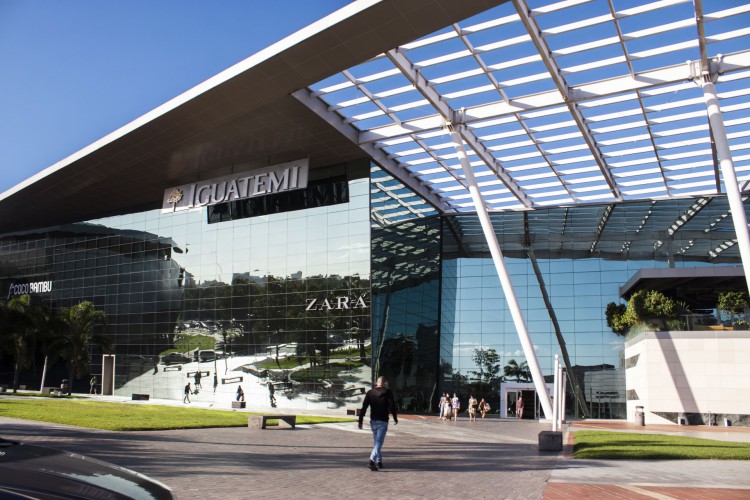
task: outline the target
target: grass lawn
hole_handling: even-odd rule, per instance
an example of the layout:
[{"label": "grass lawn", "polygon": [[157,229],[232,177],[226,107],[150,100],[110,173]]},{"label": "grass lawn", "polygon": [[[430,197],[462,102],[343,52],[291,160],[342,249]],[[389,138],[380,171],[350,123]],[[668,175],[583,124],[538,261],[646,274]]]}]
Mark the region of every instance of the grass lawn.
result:
[{"label": "grass lawn", "polygon": [[719,441],[671,435],[630,433],[598,431],[575,431],[573,457],[585,459],[689,459],[744,460],[750,460],[750,443],[743,443]]},{"label": "grass lawn", "polygon": [[[221,427],[247,427],[248,416],[258,413],[199,409],[149,404],[145,405],[64,399],[2,398],[0,402],[0,416],[71,425],[82,427],[119,431],[158,430]],[[344,422],[355,422],[353,418],[321,417],[298,415],[297,424]]]}]

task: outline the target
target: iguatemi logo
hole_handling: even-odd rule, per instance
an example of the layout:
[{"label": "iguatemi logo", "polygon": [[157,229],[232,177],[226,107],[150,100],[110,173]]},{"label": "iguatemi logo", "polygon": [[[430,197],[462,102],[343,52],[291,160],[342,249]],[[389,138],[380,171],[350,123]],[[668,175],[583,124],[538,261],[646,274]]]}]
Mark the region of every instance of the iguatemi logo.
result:
[{"label": "iguatemi logo", "polygon": [[39,282],[29,282],[17,283],[11,282],[8,292],[6,300],[12,297],[38,293],[47,293],[52,291],[53,281],[41,281]]},{"label": "iguatemi logo", "polygon": [[306,299],[307,304],[305,310],[309,311],[354,309],[363,309],[368,308],[363,296],[360,296],[355,299],[345,296],[338,296],[330,300],[327,298],[322,300],[316,299]]}]

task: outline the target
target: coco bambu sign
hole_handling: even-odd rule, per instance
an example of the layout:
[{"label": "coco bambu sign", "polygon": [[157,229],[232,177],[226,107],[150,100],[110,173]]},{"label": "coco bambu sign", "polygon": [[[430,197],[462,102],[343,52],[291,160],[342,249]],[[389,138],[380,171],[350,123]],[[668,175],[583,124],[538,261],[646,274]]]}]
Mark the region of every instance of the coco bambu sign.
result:
[{"label": "coco bambu sign", "polygon": [[8,289],[6,300],[8,300],[12,297],[16,297],[26,295],[52,292],[53,286],[53,281],[49,280],[50,281],[27,282],[29,281],[17,282],[11,282]]},{"label": "coco bambu sign", "polygon": [[162,212],[170,212],[212,205],[306,188],[308,180],[309,163],[308,158],[271,166],[242,172],[207,180],[166,189],[164,193]]}]

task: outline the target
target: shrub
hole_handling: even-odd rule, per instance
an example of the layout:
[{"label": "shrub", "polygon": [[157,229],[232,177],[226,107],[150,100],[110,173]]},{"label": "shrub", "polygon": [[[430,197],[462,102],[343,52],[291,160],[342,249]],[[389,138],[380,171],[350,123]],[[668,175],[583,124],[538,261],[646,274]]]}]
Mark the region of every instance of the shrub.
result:
[{"label": "shrub", "polygon": [[637,325],[643,325],[650,329],[656,330],[671,329],[685,329],[685,323],[679,317],[687,312],[687,306],[655,290],[640,290],[632,295],[626,305],[613,302],[607,305],[605,313],[607,324],[617,335],[625,335],[629,330]]}]

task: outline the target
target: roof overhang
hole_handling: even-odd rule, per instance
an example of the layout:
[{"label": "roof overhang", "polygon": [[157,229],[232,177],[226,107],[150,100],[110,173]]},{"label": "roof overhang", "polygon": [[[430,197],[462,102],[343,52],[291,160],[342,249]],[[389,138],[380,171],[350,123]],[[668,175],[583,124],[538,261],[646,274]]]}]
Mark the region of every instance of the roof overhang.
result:
[{"label": "roof overhang", "polygon": [[620,289],[620,296],[627,299],[639,290],[654,290],[659,291],[685,289],[694,291],[699,290],[704,290],[717,292],[722,290],[741,289],[746,287],[745,275],[742,266],[712,266],[708,267],[648,269],[642,269],[635,273]]},{"label": "roof overhang", "polygon": [[[158,207],[164,188],[231,174],[238,164],[245,170],[309,157],[313,179],[315,168],[369,157],[385,171],[375,179],[382,206],[374,205],[375,216],[385,225],[431,214],[474,213],[464,174],[446,129],[456,129],[466,146],[483,201],[490,213],[641,201],[720,196],[726,192],[716,153],[717,140],[729,147],[742,192],[750,186],[750,53],[748,49],[750,1],[737,6],[686,0],[658,0],[615,5],[609,0],[547,0],[529,5],[526,0],[410,0],[359,0],[243,61],[46,170],[0,196],[0,231],[39,227]],[[712,130],[700,81],[714,80],[727,134]]]},{"label": "roof overhang", "polygon": [[395,47],[500,4],[503,0],[470,0],[458,2],[451,0],[359,0],[252,56],[139,118],[0,195],[0,232],[42,227],[159,207],[165,188],[232,173],[236,164],[264,166],[301,158],[310,158],[311,176],[315,168],[367,157],[366,152],[294,97],[292,93]]}]

